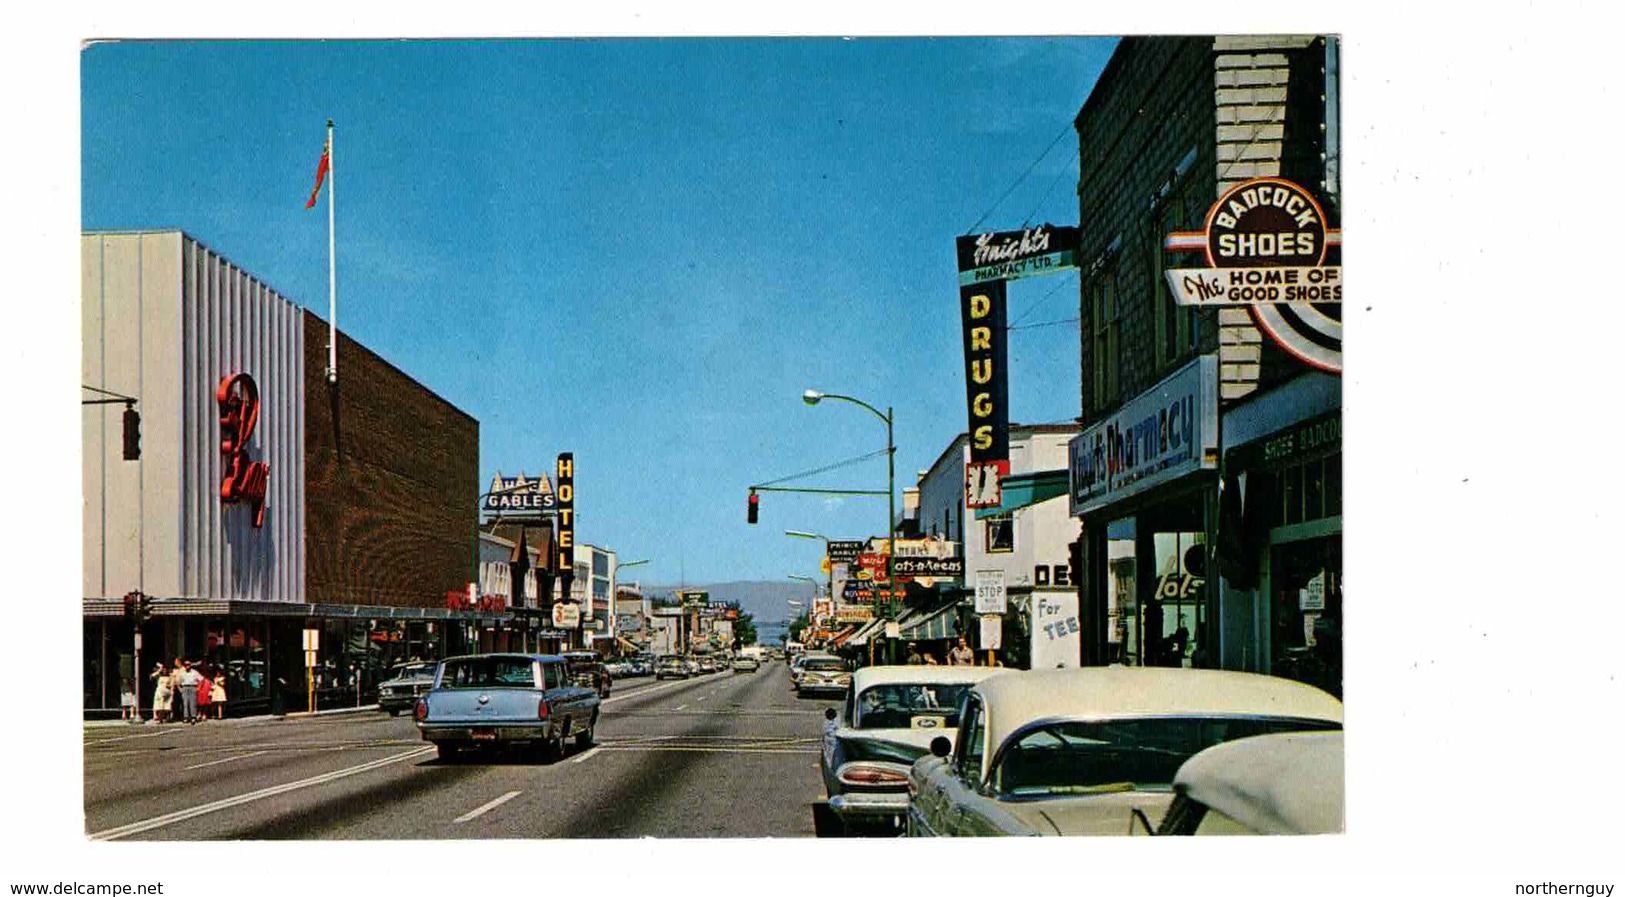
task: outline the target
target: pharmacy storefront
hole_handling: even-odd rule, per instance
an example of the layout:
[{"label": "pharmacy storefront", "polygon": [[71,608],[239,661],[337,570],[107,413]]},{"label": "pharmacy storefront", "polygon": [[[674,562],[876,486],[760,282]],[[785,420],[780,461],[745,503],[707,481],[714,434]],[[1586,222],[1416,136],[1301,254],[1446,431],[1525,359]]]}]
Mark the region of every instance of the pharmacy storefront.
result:
[{"label": "pharmacy storefront", "polygon": [[1128,402],[1113,414],[1092,424],[1069,443],[1070,510],[1083,524],[1085,580],[1079,586],[1086,641],[1085,661],[1144,666],[1214,666],[1207,572],[1215,520],[1216,474],[1218,463],[1217,358],[1203,355]]}]

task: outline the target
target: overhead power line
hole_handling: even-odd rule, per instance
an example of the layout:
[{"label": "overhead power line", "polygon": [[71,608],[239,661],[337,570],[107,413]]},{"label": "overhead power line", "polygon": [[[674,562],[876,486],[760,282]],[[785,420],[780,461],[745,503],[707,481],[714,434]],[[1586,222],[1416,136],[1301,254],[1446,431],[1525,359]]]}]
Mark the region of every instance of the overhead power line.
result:
[{"label": "overhead power line", "polygon": [[854,465],[878,456],[883,456],[888,452],[885,448],[876,451],[811,470],[798,473],[757,484],[756,487],[769,486],[809,477],[841,468]]},{"label": "overhead power line", "polygon": [[984,212],[978,220],[965,231],[966,235],[973,234],[1001,203],[1020,185],[1054,148],[1066,134],[1072,130],[1072,125],[1069,121],[1045,149],[1001,196],[997,201]]}]

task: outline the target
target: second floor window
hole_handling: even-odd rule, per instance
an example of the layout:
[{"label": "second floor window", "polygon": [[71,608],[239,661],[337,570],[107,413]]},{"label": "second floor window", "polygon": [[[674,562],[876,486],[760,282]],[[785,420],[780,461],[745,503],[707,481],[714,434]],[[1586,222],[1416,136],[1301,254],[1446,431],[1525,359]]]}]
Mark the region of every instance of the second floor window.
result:
[{"label": "second floor window", "polygon": [[1090,310],[1089,319],[1092,325],[1093,387],[1093,406],[1098,410],[1116,402],[1121,393],[1120,374],[1120,324],[1115,266],[1108,266],[1089,282],[1087,297]]},{"label": "second floor window", "polygon": [[1163,245],[1164,238],[1172,232],[1200,230],[1207,208],[1196,196],[1196,178],[1185,176],[1168,194],[1157,208],[1154,231],[1151,237],[1150,258],[1154,260],[1152,295],[1159,297],[1156,303],[1156,356],[1159,368],[1171,366],[1188,358],[1198,348],[1200,336],[1198,308],[1178,306],[1164,275],[1166,269],[1198,266],[1202,264],[1200,254],[1167,251]]},{"label": "second floor window", "polygon": [[984,521],[984,551],[988,553],[1007,553],[1014,551],[1014,537],[1013,518],[1009,513],[989,518]]}]

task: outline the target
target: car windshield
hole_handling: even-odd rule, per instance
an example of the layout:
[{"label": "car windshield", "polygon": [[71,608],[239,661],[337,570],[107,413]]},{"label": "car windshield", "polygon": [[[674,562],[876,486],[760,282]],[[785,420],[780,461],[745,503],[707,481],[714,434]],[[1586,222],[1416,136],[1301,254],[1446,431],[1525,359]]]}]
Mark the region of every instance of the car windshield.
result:
[{"label": "car windshield", "polygon": [[440,687],[449,689],[503,687],[535,687],[534,663],[529,658],[497,657],[481,657],[447,661],[440,682]]},{"label": "car windshield", "polygon": [[416,664],[407,664],[397,668],[395,678],[415,678],[432,677],[437,667],[436,663],[428,662]]},{"label": "car windshield", "polygon": [[826,672],[837,672],[844,671],[845,665],[843,661],[837,658],[816,658],[807,660],[802,666],[803,670]]},{"label": "car windshield", "polygon": [[1074,721],[1038,724],[1012,736],[995,765],[994,785],[1001,794],[1016,797],[1169,787],[1180,764],[1205,748],[1234,739],[1277,732],[1318,731],[1341,728],[1332,722],[1295,719],[1215,716],[1142,718],[1086,722]]},{"label": "car windshield", "polygon": [[658,662],[662,666],[670,666],[679,667],[684,665],[684,661],[679,658],[671,657],[663,658]]},{"label": "car windshield", "polygon": [[938,727],[954,728],[959,724],[957,708],[963,693],[971,687],[971,683],[888,683],[865,688],[856,702],[858,714],[856,727],[861,729],[914,727],[916,717],[931,722]]}]

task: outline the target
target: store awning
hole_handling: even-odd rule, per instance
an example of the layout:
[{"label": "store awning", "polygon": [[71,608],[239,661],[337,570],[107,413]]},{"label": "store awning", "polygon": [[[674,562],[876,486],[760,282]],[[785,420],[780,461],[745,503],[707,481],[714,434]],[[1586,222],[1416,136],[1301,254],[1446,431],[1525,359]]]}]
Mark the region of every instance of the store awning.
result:
[{"label": "store awning", "polygon": [[1000,479],[1001,503],[995,507],[976,510],[976,520],[1012,512],[1017,509],[1037,504],[1067,494],[1069,486],[1067,469],[1061,469],[1010,475]]},{"label": "store awning", "polygon": [[859,627],[855,625],[849,625],[830,640],[829,647],[837,647],[844,643],[858,632]]},{"label": "store awning", "polygon": [[901,635],[903,639],[924,641],[957,638],[957,603],[950,603],[916,617],[901,628]]},{"label": "store awning", "polygon": [[846,640],[846,644],[857,646],[866,644],[872,634],[884,626],[885,621],[877,617],[867,623]]}]

